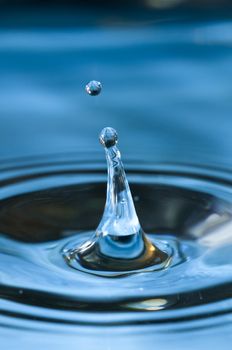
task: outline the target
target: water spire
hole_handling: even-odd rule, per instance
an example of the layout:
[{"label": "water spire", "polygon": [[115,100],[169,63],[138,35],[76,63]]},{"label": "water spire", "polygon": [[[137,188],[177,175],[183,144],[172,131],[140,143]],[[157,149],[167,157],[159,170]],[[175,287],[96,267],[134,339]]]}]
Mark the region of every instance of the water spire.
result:
[{"label": "water spire", "polygon": [[141,233],[141,228],[138,220],[130,190],[121,159],[120,153],[117,147],[118,138],[117,133],[113,128],[107,127],[102,130],[99,137],[100,142],[105,148],[108,172],[107,191],[107,197],[103,216],[97,229],[97,236],[103,235],[103,237],[109,235],[112,237],[128,237],[138,235]]},{"label": "water spire", "polygon": [[143,231],[141,227],[137,216],[129,186],[121,159],[121,155],[117,146],[118,138],[117,132],[112,127],[106,127],[101,132],[99,136],[100,143],[104,146],[106,156],[108,173],[107,192],[105,207],[103,215],[92,240],[86,242],[76,249],[71,252],[70,259],[75,258],[82,267],[89,270],[96,270],[112,272],[119,271],[127,272],[135,270],[140,270],[150,266],[164,263],[169,259],[167,254],[162,251],[149,240]]}]

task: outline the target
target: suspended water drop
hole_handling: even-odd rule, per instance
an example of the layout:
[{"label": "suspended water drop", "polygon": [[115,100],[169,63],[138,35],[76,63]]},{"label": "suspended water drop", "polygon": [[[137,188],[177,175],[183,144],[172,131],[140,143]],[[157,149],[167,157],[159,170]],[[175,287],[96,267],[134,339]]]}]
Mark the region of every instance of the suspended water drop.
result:
[{"label": "suspended water drop", "polygon": [[123,271],[127,273],[134,270],[140,270],[150,266],[163,267],[169,263],[170,257],[168,253],[152,243],[145,235],[140,225],[135,209],[132,197],[121,159],[120,153],[116,145],[118,140],[117,132],[112,127],[107,127],[102,130],[99,137],[100,143],[104,146],[106,155],[108,170],[107,195],[103,216],[92,240],[85,243],[70,252],[68,259],[69,261],[76,260],[80,265],[86,269],[113,272]]},{"label": "suspended water drop", "polygon": [[102,89],[102,86],[100,82],[98,81],[93,80],[91,81],[86,85],[85,89],[88,94],[92,96],[96,96],[99,95]]}]

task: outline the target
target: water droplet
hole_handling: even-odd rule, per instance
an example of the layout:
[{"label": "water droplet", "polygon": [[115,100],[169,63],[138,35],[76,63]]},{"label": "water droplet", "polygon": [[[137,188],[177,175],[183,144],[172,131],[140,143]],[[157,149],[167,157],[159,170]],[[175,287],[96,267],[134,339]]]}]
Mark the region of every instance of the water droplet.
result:
[{"label": "water droplet", "polygon": [[72,251],[70,253],[68,260],[76,259],[80,265],[85,269],[111,272],[122,271],[128,274],[128,271],[139,270],[152,266],[166,266],[170,261],[170,256],[156,246],[147,238],[140,225],[135,209],[129,186],[121,159],[120,153],[116,145],[118,140],[117,132],[111,126],[103,129],[99,136],[100,143],[104,146],[105,150],[108,170],[107,195],[105,207],[103,215],[92,241],[86,242]]},{"label": "water droplet", "polygon": [[107,148],[114,146],[117,144],[118,138],[117,132],[112,128],[111,127],[107,127],[102,130],[99,136],[99,140],[102,145]]},{"label": "water droplet", "polygon": [[85,89],[88,94],[92,96],[96,96],[99,95],[102,89],[102,86],[100,82],[98,81],[93,80],[91,81],[86,85]]}]

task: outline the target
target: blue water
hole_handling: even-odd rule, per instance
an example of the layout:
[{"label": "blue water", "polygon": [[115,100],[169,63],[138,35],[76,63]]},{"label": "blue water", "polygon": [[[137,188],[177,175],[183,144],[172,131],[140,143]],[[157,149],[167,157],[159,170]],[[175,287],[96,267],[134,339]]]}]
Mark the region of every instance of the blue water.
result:
[{"label": "blue water", "polygon": [[[0,156],[5,157],[40,154],[52,152],[95,150],[97,146],[96,134],[105,126],[109,125],[115,127],[121,135],[121,147],[128,153],[132,153],[132,143],[135,139],[138,146],[136,152],[148,154],[154,159],[165,159],[178,161],[187,160],[207,162],[231,163],[231,114],[232,104],[231,91],[232,71],[231,64],[232,22],[220,20],[202,21],[187,23],[157,23],[139,26],[114,28],[105,26],[90,28],[56,29],[0,29],[0,93],[1,139]],[[85,83],[93,79],[100,80],[104,87],[101,95],[93,98],[87,95],[84,90]]]},{"label": "blue water", "polygon": [[[128,158],[143,159],[155,162],[187,163],[231,169],[232,134],[232,20],[214,17],[202,18],[189,21],[177,14],[175,18],[165,18],[161,21],[153,20],[111,25],[103,18],[99,25],[90,26],[60,27],[5,27],[0,29],[0,159],[57,154],[70,154],[90,152],[93,158],[100,153],[97,136],[102,128],[109,125],[117,129],[120,136],[120,148]],[[222,310],[229,308],[226,315],[179,323],[168,319],[161,324],[155,323],[108,326],[106,321],[110,314],[104,313],[104,325],[86,326],[61,322],[47,323],[41,320],[41,315],[50,314],[55,318],[51,310],[41,308],[39,318],[37,309],[35,319],[21,319],[18,315],[26,310],[16,303],[13,307],[4,299],[0,299],[0,338],[3,349],[48,349],[52,346],[58,350],[66,347],[70,349],[101,349],[112,350],[116,349],[141,350],[146,348],[173,349],[209,349],[226,348],[232,339],[230,306],[231,298],[220,302]],[[100,81],[103,86],[101,94],[95,98],[85,93],[85,83],[94,79]],[[11,307],[17,317],[11,317],[8,324],[8,313]],[[76,315],[69,311],[68,320]],[[214,309],[213,303],[204,308]]]}]

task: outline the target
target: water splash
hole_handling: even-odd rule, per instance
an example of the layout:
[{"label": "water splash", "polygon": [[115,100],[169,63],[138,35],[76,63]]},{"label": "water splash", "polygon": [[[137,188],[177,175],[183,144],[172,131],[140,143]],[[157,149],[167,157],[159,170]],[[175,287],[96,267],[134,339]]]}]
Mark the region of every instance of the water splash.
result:
[{"label": "water splash", "polygon": [[[23,328],[23,322],[29,322],[36,329],[41,329],[41,324],[38,320],[44,321],[44,330],[56,319],[55,323],[67,328],[67,322],[85,325],[133,325],[138,324],[149,325],[153,322],[164,329],[172,322],[174,329],[186,327],[188,322],[201,323],[211,328],[213,322],[218,325],[218,318],[214,315],[220,315],[223,327],[231,308],[231,284],[232,278],[231,245],[232,191],[229,173],[182,166],[149,164],[130,163],[130,179],[134,192],[139,199],[137,210],[147,234],[143,234],[151,244],[168,255],[170,259],[161,264],[155,264],[142,268],[138,258],[113,258],[97,254],[96,247],[98,236],[94,229],[97,225],[105,197],[105,172],[101,162],[96,165],[91,158],[86,163],[87,154],[72,158],[66,154],[59,158],[38,158],[2,165],[0,223],[1,297],[2,317],[4,312],[12,315],[10,325],[19,325]],[[83,258],[88,267],[83,266],[77,253],[87,240],[93,243],[92,266]],[[125,265],[123,269],[112,271],[112,265],[120,262]],[[3,326],[9,327],[9,316]],[[107,261],[110,270],[106,270]],[[117,251],[123,252],[121,247]]]},{"label": "water splash", "polygon": [[104,146],[105,150],[108,170],[107,195],[105,207],[103,215],[99,225],[93,238],[70,252],[69,261],[76,260],[84,268],[90,270],[107,271],[108,273],[136,271],[152,266],[155,268],[165,266],[170,262],[170,255],[165,251],[161,250],[147,238],[142,229],[137,216],[129,186],[121,159],[120,153],[117,147],[118,136],[116,131],[112,127],[107,127],[102,130],[99,137],[100,143]]}]

